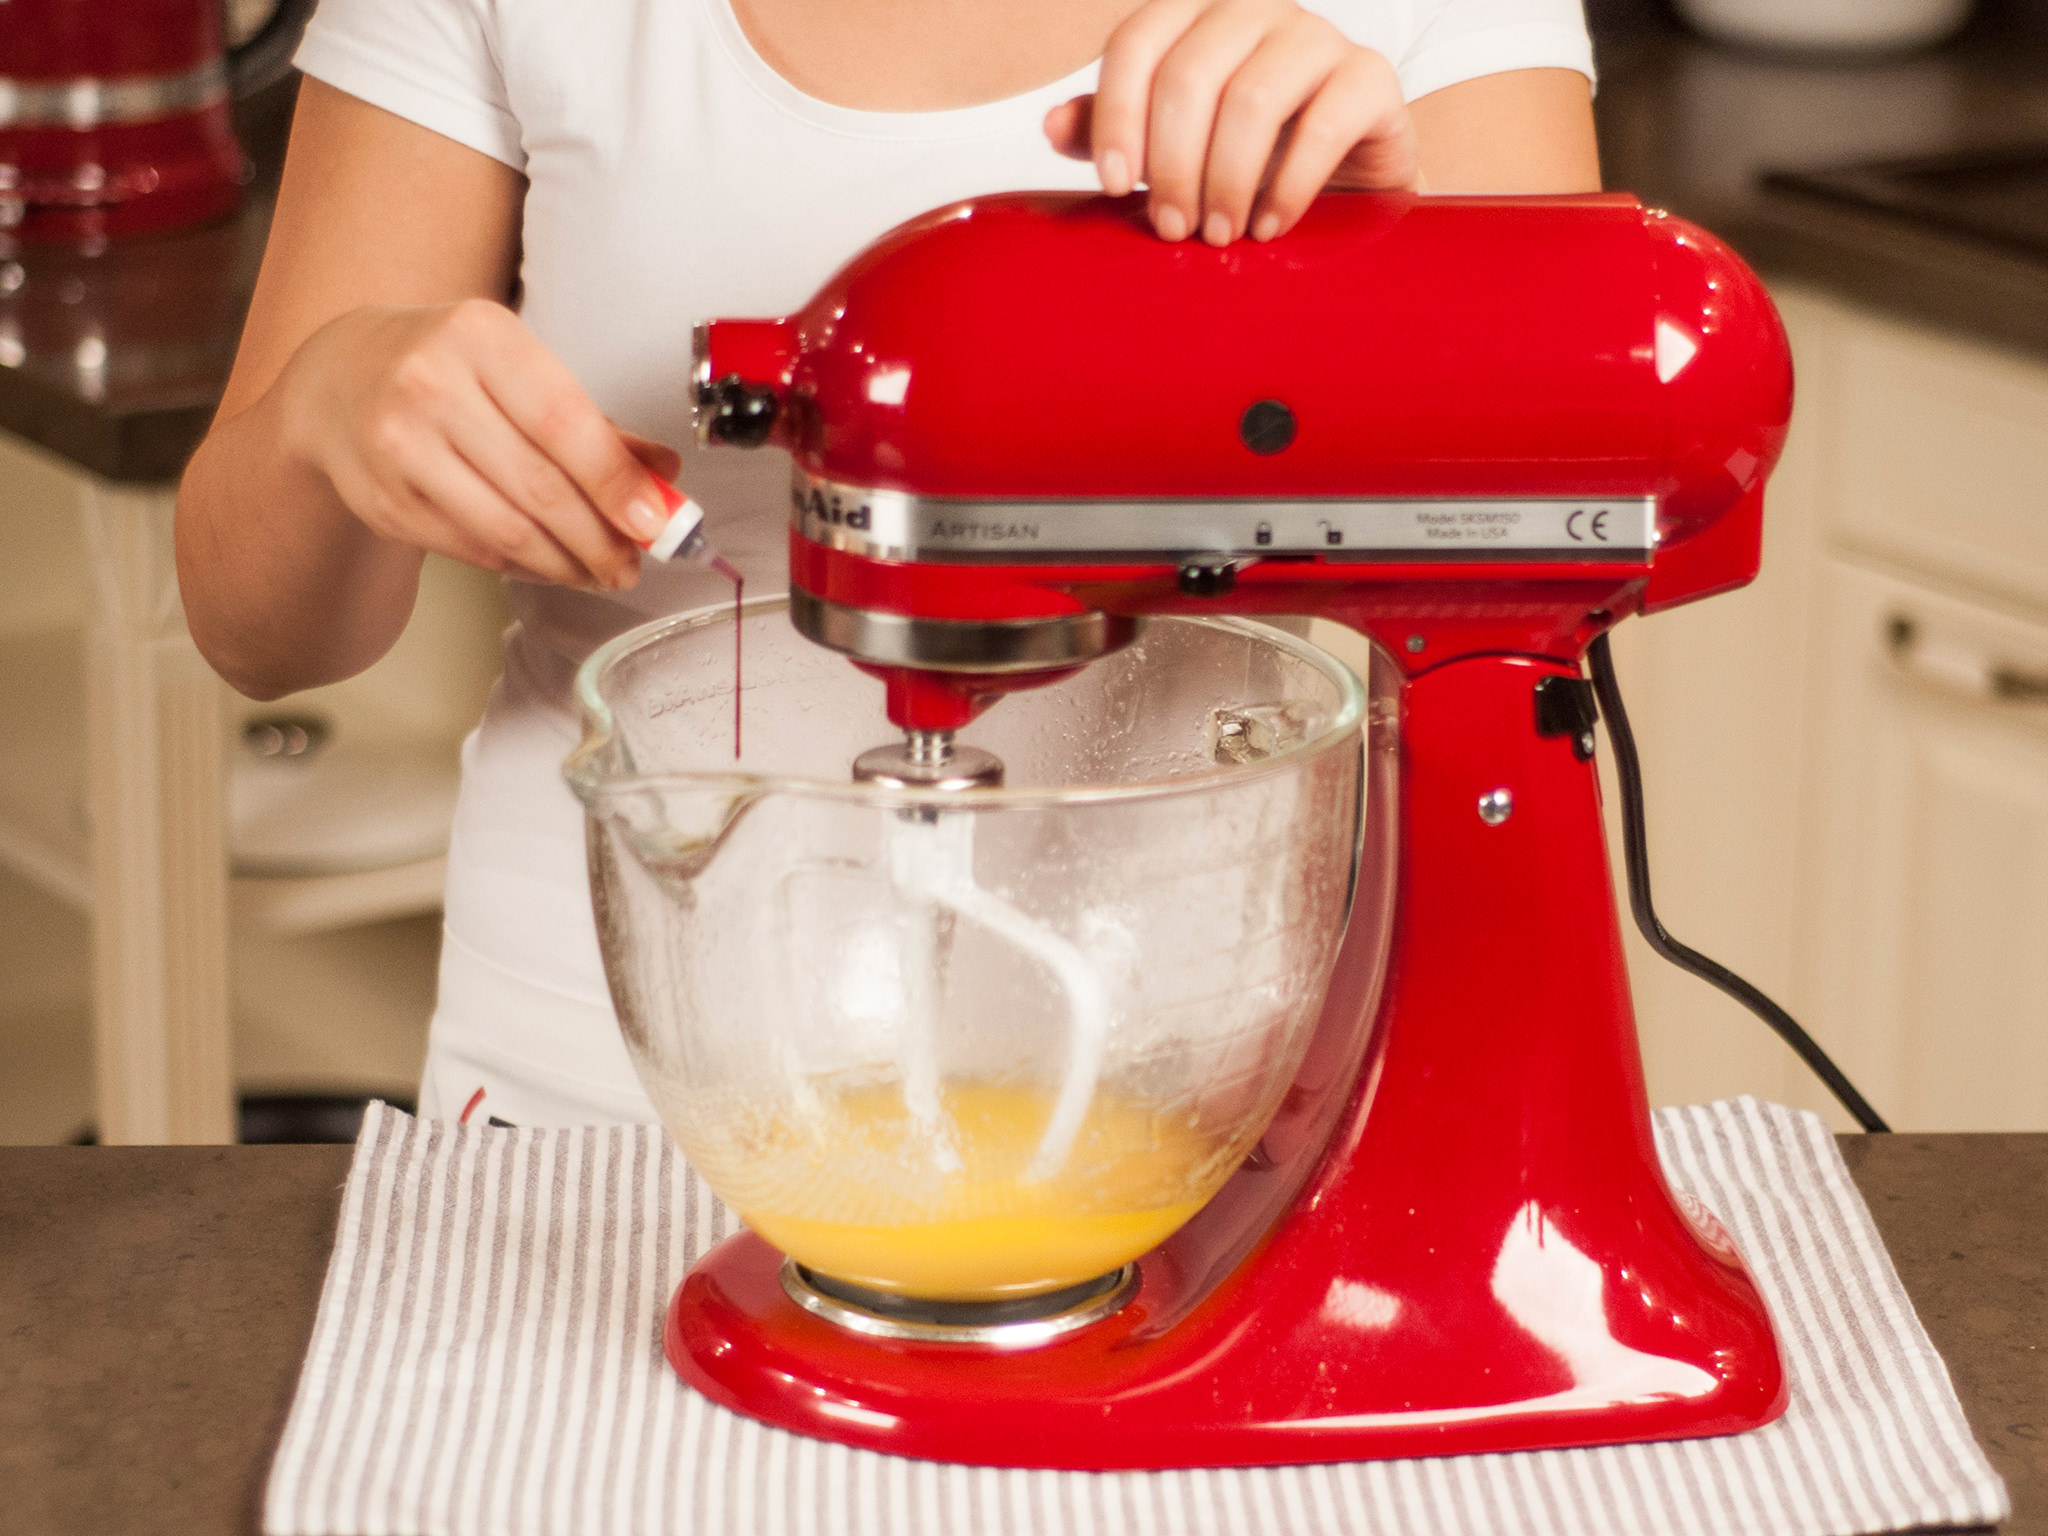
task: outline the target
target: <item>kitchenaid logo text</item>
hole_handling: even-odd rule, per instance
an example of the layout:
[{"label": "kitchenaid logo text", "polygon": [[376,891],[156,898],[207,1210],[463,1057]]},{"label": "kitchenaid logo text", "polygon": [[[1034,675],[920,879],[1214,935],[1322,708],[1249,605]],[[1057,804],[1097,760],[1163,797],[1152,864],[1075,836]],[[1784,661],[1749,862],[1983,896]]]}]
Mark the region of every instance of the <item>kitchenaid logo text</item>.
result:
[{"label": "kitchenaid logo text", "polygon": [[870,529],[872,522],[872,510],[867,503],[842,496],[838,491],[827,492],[814,487],[805,495],[801,489],[793,489],[793,500],[800,515],[811,521],[863,531]]},{"label": "kitchenaid logo text", "polygon": [[[1040,523],[1025,521],[994,516],[974,517],[948,513],[919,512],[917,543],[936,548],[1035,543],[1043,537]],[[828,487],[793,488],[792,497],[801,527],[814,533],[833,527],[866,533],[875,530],[876,514],[872,504],[859,496]]]}]

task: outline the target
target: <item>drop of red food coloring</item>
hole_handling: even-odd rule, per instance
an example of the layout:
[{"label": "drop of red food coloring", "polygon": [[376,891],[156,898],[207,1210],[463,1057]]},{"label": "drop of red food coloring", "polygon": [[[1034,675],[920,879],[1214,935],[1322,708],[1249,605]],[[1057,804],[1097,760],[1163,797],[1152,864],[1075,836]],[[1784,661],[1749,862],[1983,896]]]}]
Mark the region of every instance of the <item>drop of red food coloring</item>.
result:
[{"label": "drop of red food coloring", "polygon": [[711,567],[732,582],[734,591],[734,673],[733,698],[734,704],[733,755],[736,762],[740,759],[742,751],[743,677],[743,619],[742,604],[745,578],[739,568],[722,556],[714,556],[710,560]]}]

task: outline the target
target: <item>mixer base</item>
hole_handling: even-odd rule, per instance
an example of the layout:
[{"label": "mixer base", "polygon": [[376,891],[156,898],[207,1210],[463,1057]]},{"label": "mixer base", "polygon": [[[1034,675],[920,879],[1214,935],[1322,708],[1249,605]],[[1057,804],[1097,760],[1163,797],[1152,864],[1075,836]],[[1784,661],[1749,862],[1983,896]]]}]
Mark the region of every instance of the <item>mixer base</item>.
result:
[{"label": "mixer base", "polygon": [[[1185,1301],[1171,1254],[1148,1258],[1137,1301],[1059,1338],[937,1342],[859,1334],[800,1305],[783,1283],[783,1257],[753,1234],[741,1234],[707,1256],[674,1294],[663,1335],[667,1357],[689,1384],[726,1406],[781,1427],[886,1453],[962,1463],[1084,1470],[1281,1464],[1522,1450],[1725,1434],[1762,1426],[1783,1411],[1784,1387],[1767,1321],[1701,1365],[1584,1334],[1574,1375],[1539,1339],[1508,1340],[1485,1328],[1460,1341],[1432,1325],[1402,1328],[1398,1317],[1373,1316],[1371,1292],[1333,1282],[1324,1316],[1290,1316],[1284,1328],[1244,1326],[1243,1296],[1165,1326]],[[1438,1376],[1459,1391],[1475,1350],[1495,1353],[1497,1386],[1423,1398],[1411,1388]],[[1350,1310],[1331,1327],[1339,1296]]]}]

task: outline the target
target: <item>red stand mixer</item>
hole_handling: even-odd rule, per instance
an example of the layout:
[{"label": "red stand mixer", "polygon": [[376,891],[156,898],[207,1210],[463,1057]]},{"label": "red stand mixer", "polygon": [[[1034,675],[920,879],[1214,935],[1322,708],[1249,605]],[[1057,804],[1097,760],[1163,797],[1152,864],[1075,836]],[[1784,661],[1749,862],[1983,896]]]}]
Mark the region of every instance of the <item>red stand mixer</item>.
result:
[{"label": "red stand mixer", "polygon": [[282,78],[313,0],[282,0],[256,34],[232,49],[226,45],[221,0],[6,0],[0,7],[0,232],[29,240],[75,242],[160,232],[221,216],[237,207],[249,172],[231,122],[230,103]]},{"label": "red stand mixer", "polygon": [[1218,249],[1154,239],[1137,201],[1033,193],[938,210],[878,241],[791,319],[712,322],[698,338],[698,424],[709,442],[783,444],[795,458],[791,612],[801,631],[887,680],[899,772],[943,776],[956,730],[1007,692],[1061,678],[1122,643],[1152,614],[1316,615],[1368,635],[1399,677],[1399,765],[1388,833],[1399,850],[1393,914],[1355,914],[1308,1057],[1255,1156],[1191,1222],[1139,1263],[1136,1291],[1101,1319],[1048,1341],[997,1326],[956,1336],[836,1326],[791,1299],[774,1249],[746,1233],[709,1254],[678,1290],[667,1324],[669,1358],[692,1384],[729,1407],[798,1431],[900,1455],[1080,1469],[1264,1464],[1538,1448],[1729,1433],[1768,1423],[1787,1403],[1781,1357],[1763,1301],[1718,1221],[1668,1189],[1654,1149],[1600,817],[1585,651],[1617,621],[1743,585],[1758,569],[1762,487],[1788,426],[1792,374],[1777,314],[1755,276],[1714,238],[1622,195],[1543,199],[1327,195],[1285,239]]}]

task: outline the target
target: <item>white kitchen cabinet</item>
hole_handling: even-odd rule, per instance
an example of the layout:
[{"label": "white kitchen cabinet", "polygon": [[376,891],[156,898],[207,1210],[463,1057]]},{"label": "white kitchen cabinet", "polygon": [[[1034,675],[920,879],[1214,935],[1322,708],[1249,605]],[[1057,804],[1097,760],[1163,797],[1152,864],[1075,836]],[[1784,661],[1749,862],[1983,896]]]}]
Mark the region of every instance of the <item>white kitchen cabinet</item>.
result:
[{"label": "white kitchen cabinet", "polygon": [[186,635],[170,550],[168,488],[122,486],[79,474],[25,445],[0,440],[0,527],[5,527],[8,576],[0,585],[1,688],[0,860],[47,892],[92,911],[95,1117],[108,1141],[201,1142],[233,1139],[227,950],[227,871],[222,859],[220,686]]},{"label": "white kitchen cabinet", "polygon": [[1813,311],[1827,318],[1830,462],[1827,517],[1832,543],[1871,555],[1904,571],[1943,580],[1993,599],[2048,609],[2048,366],[2034,359],[2005,355],[1979,343],[1844,309]]},{"label": "white kitchen cabinet", "polygon": [[[454,767],[460,738],[479,713],[494,670],[504,609],[494,577],[443,562],[429,562],[414,620],[390,655],[357,679],[263,707],[231,697],[186,635],[170,554],[171,487],[112,485],[13,438],[0,437],[0,864],[13,877],[4,895],[13,904],[54,901],[91,921],[92,1120],[106,1141],[221,1141],[232,1136],[234,1090],[408,1088],[432,995],[432,930],[393,919],[438,908],[443,860],[431,850],[393,866],[231,876],[227,785],[236,772],[241,722],[251,713],[316,712],[333,721],[339,738]],[[18,1056],[22,1038],[84,1025],[80,979],[43,976],[47,968],[77,969],[71,945],[12,945],[0,976],[0,1057]],[[37,912],[31,926],[62,933],[65,925]]]},{"label": "white kitchen cabinet", "polygon": [[1806,796],[1810,848],[1797,911],[1806,915],[1800,989],[1813,1023],[1841,1047],[1844,1069],[1904,1127],[2002,1131],[2048,1126],[2048,622],[2031,622],[1838,557],[1825,561],[1816,610],[1822,638],[1812,756]]}]

